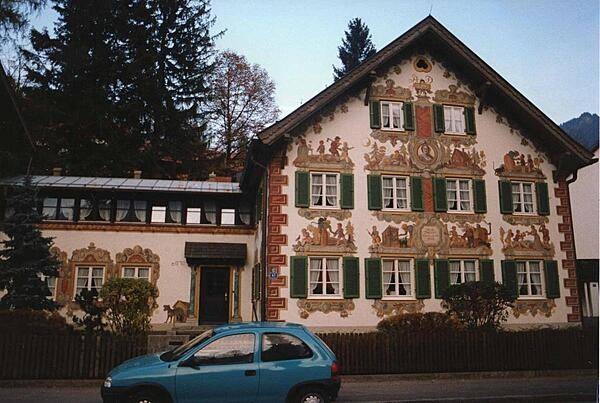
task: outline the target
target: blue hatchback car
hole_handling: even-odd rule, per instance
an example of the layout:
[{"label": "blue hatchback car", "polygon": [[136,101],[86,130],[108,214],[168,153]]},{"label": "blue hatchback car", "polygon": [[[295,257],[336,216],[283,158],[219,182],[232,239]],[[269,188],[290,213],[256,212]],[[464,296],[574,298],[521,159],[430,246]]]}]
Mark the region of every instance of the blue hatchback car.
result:
[{"label": "blue hatchback car", "polygon": [[108,374],[101,391],[104,403],[128,402],[147,403],[238,402],[286,402],[325,403],[336,399],[340,388],[339,367],[334,354],[326,344],[302,325],[286,323],[265,323],[253,322],[218,327],[208,331],[172,350],[163,353],[143,356],[129,360],[116,367]]}]

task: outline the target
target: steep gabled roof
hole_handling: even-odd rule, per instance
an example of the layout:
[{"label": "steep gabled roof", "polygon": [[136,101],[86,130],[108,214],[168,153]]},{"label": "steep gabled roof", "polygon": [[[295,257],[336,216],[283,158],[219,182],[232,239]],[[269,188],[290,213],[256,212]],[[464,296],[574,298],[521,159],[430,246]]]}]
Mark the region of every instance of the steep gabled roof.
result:
[{"label": "steep gabled roof", "polygon": [[344,76],[282,119],[259,133],[259,137],[266,145],[273,145],[318,114],[325,108],[333,104],[341,97],[370,85],[374,78],[374,73],[388,67],[400,58],[409,56],[416,50],[426,50],[452,67],[452,70],[464,76],[476,93],[481,102],[493,107],[511,120],[532,143],[548,152],[552,163],[566,176],[576,169],[590,163],[594,155],[568,136],[563,130],[457,38],[432,16],[428,16],[409,30]]}]

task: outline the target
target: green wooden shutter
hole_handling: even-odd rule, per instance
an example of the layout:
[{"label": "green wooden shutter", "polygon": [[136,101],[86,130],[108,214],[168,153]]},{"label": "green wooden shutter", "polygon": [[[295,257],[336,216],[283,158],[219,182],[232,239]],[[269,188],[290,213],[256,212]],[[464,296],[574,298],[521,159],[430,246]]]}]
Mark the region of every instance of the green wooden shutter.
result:
[{"label": "green wooden shutter", "polygon": [[382,182],[381,175],[369,174],[371,175],[367,175],[368,195],[368,210],[382,210]]},{"label": "green wooden shutter", "polygon": [[474,200],[474,213],[486,213],[487,211],[485,180],[475,179],[473,180]]},{"label": "green wooden shutter", "polygon": [[544,261],[546,293],[547,298],[560,298],[560,287],[557,261],[551,260]]},{"label": "green wooden shutter", "polygon": [[306,298],[307,294],[307,279],[308,275],[307,271],[308,265],[307,256],[291,256],[290,259],[291,274],[290,283],[290,297],[295,298]]},{"label": "green wooden shutter", "polygon": [[447,201],[446,182],[446,178],[433,178],[434,205],[434,210],[437,212],[443,212],[447,211]]},{"label": "green wooden shutter", "polygon": [[422,177],[411,177],[410,179],[411,187],[410,191],[411,195],[411,211],[424,211],[423,195],[422,186]]},{"label": "green wooden shutter", "polygon": [[498,183],[499,189],[500,210],[502,214],[513,214],[514,210],[512,196],[512,186],[510,181],[501,180]]},{"label": "green wooden shutter", "polygon": [[434,269],[435,291],[435,297],[441,300],[443,292],[450,286],[449,264],[448,260],[444,260],[436,259],[434,263]]},{"label": "green wooden shutter", "polygon": [[416,298],[421,299],[431,298],[430,272],[429,269],[429,261],[425,259],[424,260],[418,259],[415,262],[416,291]]},{"label": "green wooden shutter", "polygon": [[486,282],[495,282],[494,264],[494,260],[484,259],[479,259],[479,280]]},{"label": "green wooden shutter", "polygon": [[296,171],[295,176],[295,207],[309,207],[310,192],[309,191],[310,186],[309,181],[309,172],[301,171]]},{"label": "green wooden shutter", "polygon": [[434,128],[435,132],[440,133],[441,133],[445,132],[445,128],[444,109],[442,104],[434,104],[433,106],[434,124]]},{"label": "green wooden shutter", "polygon": [[465,132],[472,135],[476,134],[475,119],[474,107],[465,107],[463,113],[464,113],[465,121]]},{"label": "green wooden shutter", "polygon": [[536,187],[537,212],[540,215],[549,215],[550,213],[549,200],[548,187],[547,183],[543,182],[536,182]]},{"label": "green wooden shutter", "polygon": [[377,129],[381,127],[380,112],[380,105],[379,101],[370,101],[369,103],[370,117],[370,127],[373,129]]},{"label": "green wooden shutter", "polygon": [[382,297],[382,270],[381,268],[382,264],[380,259],[376,258],[366,258],[365,261],[366,292],[366,299],[378,299]]},{"label": "green wooden shutter", "polygon": [[518,297],[518,286],[516,268],[516,262],[512,260],[504,260],[501,262],[502,268],[502,277],[503,283],[510,291],[515,297]]},{"label": "green wooden shutter", "polygon": [[343,291],[344,298],[359,298],[359,259],[356,257],[343,257],[343,282],[344,286]]},{"label": "green wooden shutter", "polygon": [[403,104],[404,120],[404,129],[407,130],[413,130],[415,129],[414,120],[414,111],[413,104],[411,103],[406,102]]},{"label": "green wooden shutter", "polygon": [[340,186],[341,190],[340,195],[340,207],[344,209],[354,209],[354,179],[353,174],[343,173],[340,176]]}]

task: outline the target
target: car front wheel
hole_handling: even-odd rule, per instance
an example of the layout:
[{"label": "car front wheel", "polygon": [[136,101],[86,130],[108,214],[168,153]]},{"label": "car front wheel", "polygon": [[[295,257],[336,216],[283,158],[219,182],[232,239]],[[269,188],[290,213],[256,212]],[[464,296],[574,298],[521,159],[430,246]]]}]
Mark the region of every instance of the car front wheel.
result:
[{"label": "car front wheel", "polygon": [[152,390],[146,390],[142,389],[137,391],[133,393],[129,400],[130,403],[164,403],[165,401],[160,395]]},{"label": "car front wheel", "polygon": [[330,400],[326,393],[321,389],[316,387],[310,387],[308,388],[304,388],[299,391],[298,395],[297,403],[329,403]]}]

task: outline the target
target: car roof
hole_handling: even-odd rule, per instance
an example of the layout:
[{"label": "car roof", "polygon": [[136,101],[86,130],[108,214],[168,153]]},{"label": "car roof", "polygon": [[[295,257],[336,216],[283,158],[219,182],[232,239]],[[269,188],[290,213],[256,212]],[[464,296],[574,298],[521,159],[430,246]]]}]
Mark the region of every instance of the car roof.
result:
[{"label": "car roof", "polygon": [[284,322],[243,322],[239,323],[224,325],[216,327],[212,330],[216,333],[218,333],[235,330],[271,330],[294,329],[298,329],[307,330],[304,326],[300,324]]}]

